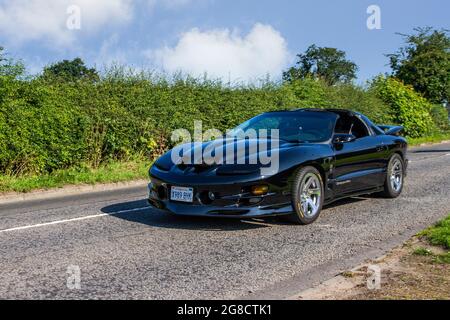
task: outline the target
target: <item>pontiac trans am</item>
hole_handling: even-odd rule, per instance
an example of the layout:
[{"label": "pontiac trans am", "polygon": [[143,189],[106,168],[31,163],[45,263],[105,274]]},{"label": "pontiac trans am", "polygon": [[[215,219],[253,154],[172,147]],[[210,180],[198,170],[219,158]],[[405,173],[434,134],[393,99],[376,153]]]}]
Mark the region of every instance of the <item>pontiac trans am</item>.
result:
[{"label": "pontiac trans am", "polygon": [[[271,216],[286,216],[297,224],[311,224],[318,218],[324,206],[342,198],[378,193],[387,198],[396,198],[402,193],[407,166],[407,141],[400,135],[402,127],[376,125],[364,115],[346,110],[299,109],[299,110],[264,113],[246,122],[231,132],[254,130],[278,130],[277,137],[262,135],[244,139],[245,156],[235,155],[232,160],[213,163],[182,161],[173,161],[173,150],[163,156],[150,168],[149,203],[154,207],[177,215],[237,218],[241,219]],[[215,145],[223,146],[223,150],[236,150],[240,142],[231,134],[214,141],[187,145],[184,149],[194,153]],[[268,165],[253,161],[260,156],[260,148],[249,148],[252,142],[269,146],[268,155],[277,155],[277,166],[275,171],[266,170]]]}]

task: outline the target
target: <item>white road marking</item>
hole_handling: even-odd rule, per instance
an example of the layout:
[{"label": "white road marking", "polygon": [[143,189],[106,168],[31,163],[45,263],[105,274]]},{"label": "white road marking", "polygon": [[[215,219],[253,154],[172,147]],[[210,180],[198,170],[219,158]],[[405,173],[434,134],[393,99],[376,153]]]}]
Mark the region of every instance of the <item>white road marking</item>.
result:
[{"label": "white road marking", "polygon": [[75,218],[55,221],[43,223],[12,228],[0,230],[0,233],[4,233],[8,232],[24,230],[54,225],[73,222],[86,220],[103,217],[107,216],[111,216],[120,214],[136,212],[137,211],[141,211],[150,208],[150,207],[146,206],[148,207],[137,208],[110,213],[99,214],[95,215],[86,216]]}]

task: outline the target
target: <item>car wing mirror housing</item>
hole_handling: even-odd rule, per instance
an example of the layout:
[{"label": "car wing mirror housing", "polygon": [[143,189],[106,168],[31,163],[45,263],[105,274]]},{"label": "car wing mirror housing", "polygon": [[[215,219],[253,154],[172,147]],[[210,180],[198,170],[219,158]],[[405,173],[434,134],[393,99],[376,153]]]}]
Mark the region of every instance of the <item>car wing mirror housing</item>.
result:
[{"label": "car wing mirror housing", "polygon": [[333,143],[336,144],[341,144],[348,143],[352,142],[356,140],[356,136],[355,136],[352,134],[335,134],[333,138]]}]

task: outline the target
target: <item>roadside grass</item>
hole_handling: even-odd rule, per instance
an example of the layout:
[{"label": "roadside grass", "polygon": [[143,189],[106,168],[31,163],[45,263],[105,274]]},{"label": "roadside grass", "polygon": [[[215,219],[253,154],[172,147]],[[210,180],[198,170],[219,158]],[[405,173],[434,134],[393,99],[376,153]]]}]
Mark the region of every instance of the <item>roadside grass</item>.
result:
[{"label": "roadside grass", "polygon": [[425,230],[419,234],[419,236],[425,238],[433,245],[437,246],[441,246],[450,251],[450,215],[447,218],[439,222],[435,225]]},{"label": "roadside grass", "polygon": [[[400,246],[391,250],[383,257],[368,261],[363,265],[344,272],[338,276],[300,293],[297,297],[302,300],[415,300],[450,300],[450,215],[444,219],[413,237]],[[377,266],[380,271],[380,287],[375,290],[367,285],[372,282],[373,272],[368,272],[370,266]]]},{"label": "roadside grass", "polygon": [[450,300],[450,214],[448,217],[418,234],[406,243],[403,247],[392,250],[382,262],[370,262],[373,264],[379,264],[382,269],[382,286],[380,290],[369,290],[366,287],[366,278],[359,279],[356,283],[358,286],[347,292],[347,298],[359,300],[446,300]]},{"label": "roadside grass", "polygon": [[137,159],[124,162],[111,162],[95,169],[87,167],[58,170],[50,174],[40,175],[20,176],[0,175],[0,193],[13,192],[20,192],[25,193],[35,190],[44,189],[59,188],[68,185],[72,185],[112,183],[123,182],[144,179],[148,176],[148,170],[151,164],[150,160]]},{"label": "roadside grass", "polygon": [[433,252],[431,250],[421,247],[417,248],[413,251],[414,256],[415,255],[420,256],[432,256],[433,254]]},{"label": "roadside grass", "polygon": [[438,143],[443,141],[450,140],[450,132],[440,132],[425,137],[415,138],[407,138],[408,142],[410,146],[417,146],[422,144],[431,143]]},{"label": "roadside grass", "polygon": [[430,244],[434,246],[442,247],[446,252],[442,254],[436,254],[431,250],[421,247],[415,249],[413,253],[414,255],[423,256],[430,256],[433,258],[433,262],[443,264],[450,264],[450,215],[447,218],[439,222],[435,225],[421,232],[418,236],[422,239],[426,240]]},{"label": "roadside grass", "polygon": [[450,252],[445,253],[447,254],[437,255],[434,258],[434,262],[438,263],[439,264],[450,264]]}]

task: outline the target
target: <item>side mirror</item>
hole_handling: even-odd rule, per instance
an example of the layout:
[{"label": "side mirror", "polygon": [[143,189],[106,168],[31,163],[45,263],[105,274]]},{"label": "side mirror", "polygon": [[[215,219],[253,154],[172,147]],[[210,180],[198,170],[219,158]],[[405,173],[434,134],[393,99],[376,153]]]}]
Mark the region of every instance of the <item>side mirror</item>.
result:
[{"label": "side mirror", "polygon": [[355,136],[351,134],[335,134],[333,138],[333,143],[336,144],[341,144],[348,143],[352,142],[356,140],[356,136]]}]

